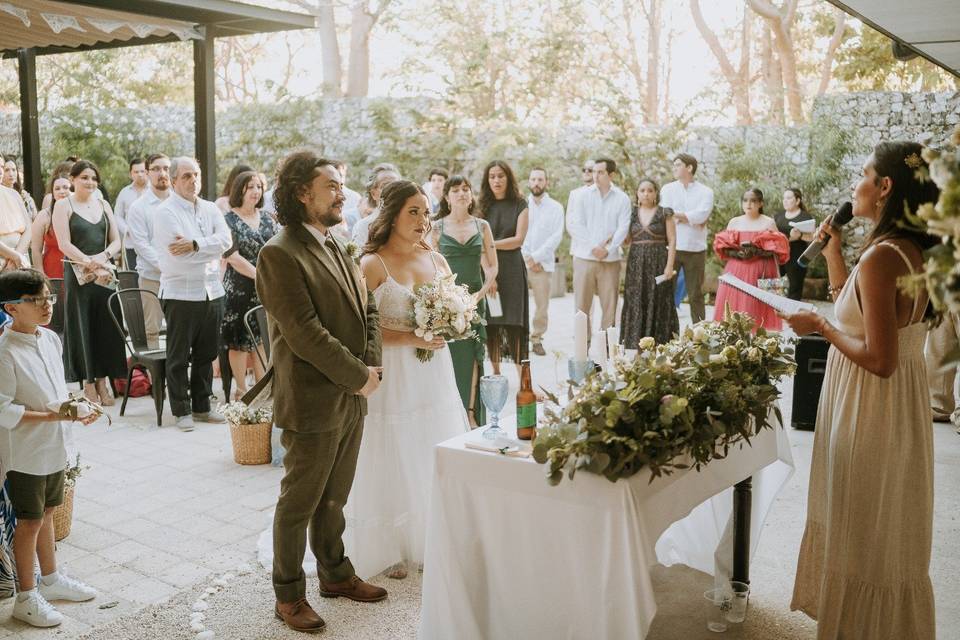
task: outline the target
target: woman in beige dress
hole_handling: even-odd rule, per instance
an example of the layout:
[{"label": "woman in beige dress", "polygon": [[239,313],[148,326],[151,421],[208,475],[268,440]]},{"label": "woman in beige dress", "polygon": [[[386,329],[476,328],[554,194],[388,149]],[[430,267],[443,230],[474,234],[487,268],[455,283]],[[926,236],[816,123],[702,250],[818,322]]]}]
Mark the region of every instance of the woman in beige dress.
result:
[{"label": "woman in beige dress", "polygon": [[818,621],[817,639],[931,640],[935,637],[934,600],[929,574],[933,516],[933,476],[932,423],[924,358],[926,294],[913,298],[897,288],[897,279],[923,269],[922,251],[936,240],[920,231],[903,226],[905,207],[914,213],[920,204],[938,199],[934,183],[917,180],[916,170],[924,166],[919,143],[883,142],[867,160],[853,194],[853,214],[876,223],[849,275],[840,250],[841,232],[824,223],[817,235],[832,238],[824,250],[835,307],[836,324],[815,313],[800,312],[785,318],[798,334],[820,333],[831,343],[817,416],[806,520],[791,609],[803,611]]}]

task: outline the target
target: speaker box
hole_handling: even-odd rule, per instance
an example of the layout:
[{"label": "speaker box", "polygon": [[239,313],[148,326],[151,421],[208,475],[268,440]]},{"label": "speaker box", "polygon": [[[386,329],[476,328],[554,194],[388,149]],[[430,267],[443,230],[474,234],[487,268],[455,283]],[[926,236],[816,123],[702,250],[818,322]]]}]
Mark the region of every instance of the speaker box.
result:
[{"label": "speaker box", "polygon": [[820,335],[812,334],[800,338],[796,348],[797,371],[794,380],[792,410],[792,425],[795,429],[808,430],[814,430],[820,393],[825,373],[827,354],[830,346],[828,341]]}]

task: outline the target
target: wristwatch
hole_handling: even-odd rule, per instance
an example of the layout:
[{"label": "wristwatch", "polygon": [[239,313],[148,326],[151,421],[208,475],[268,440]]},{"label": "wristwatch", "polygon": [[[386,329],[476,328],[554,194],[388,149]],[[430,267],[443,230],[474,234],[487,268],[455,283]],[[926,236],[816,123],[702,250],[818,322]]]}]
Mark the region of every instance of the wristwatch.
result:
[{"label": "wristwatch", "polygon": [[199,250],[199,246],[196,240],[193,240],[192,243],[194,252],[198,252]]}]

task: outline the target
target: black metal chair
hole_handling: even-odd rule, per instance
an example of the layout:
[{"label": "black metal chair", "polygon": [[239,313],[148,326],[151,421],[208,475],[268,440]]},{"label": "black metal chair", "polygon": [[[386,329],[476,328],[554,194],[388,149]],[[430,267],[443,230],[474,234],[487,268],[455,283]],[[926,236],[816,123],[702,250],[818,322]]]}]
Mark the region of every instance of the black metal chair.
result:
[{"label": "black metal chair", "polygon": [[138,288],[139,286],[139,275],[137,271],[127,270],[117,270],[118,286],[118,290],[124,290]]},{"label": "black metal chair", "polygon": [[[164,402],[166,355],[165,349],[150,349],[147,343],[142,296],[157,296],[153,292],[145,289],[133,288],[119,290],[111,295],[108,302],[108,310],[130,353],[126,390],[119,414],[123,417],[129,394],[133,373],[136,368],[144,369],[150,373],[158,426],[162,425],[162,415]],[[122,318],[118,318],[114,310],[115,300],[119,302]]]},{"label": "black metal chair", "polygon": [[[262,305],[258,305],[244,314],[244,324],[251,339],[255,344],[259,338],[263,346],[263,352],[267,360],[265,361],[259,350],[255,351],[264,369],[268,368],[268,363],[270,359],[270,341],[268,324],[266,311]],[[252,321],[255,318],[258,328],[258,334],[253,331]]]},{"label": "black metal chair", "polygon": [[48,328],[58,334],[61,339],[63,338],[65,325],[65,315],[64,282],[62,278],[60,279],[50,278],[49,283],[50,292],[57,296],[57,302],[53,305],[52,316]]}]

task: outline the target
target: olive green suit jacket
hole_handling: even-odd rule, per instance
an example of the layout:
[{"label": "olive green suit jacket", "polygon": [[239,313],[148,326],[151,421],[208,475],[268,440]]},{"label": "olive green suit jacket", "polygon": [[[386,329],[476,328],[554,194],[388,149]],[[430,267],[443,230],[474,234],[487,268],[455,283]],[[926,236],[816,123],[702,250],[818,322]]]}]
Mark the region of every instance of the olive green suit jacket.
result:
[{"label": "olive green suit jacket", "polygon": [[292,224],[282,230],[265,244],[258,257],[256,268],[256,290],[268,316],[271,351],[271,367],[263,381],[247,395],[254,400],[272,395],[274,423],[277,427],[299,433],[312,433],[336,430],[359,415],[366,415],[366,399],[355,393],[367,383],[369,366],[381,365],[382,348],[378,314],[372,293],[368,292],[359,269],[339,240],[334,238],[348,277],[336,259],[302,224]]}]

